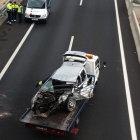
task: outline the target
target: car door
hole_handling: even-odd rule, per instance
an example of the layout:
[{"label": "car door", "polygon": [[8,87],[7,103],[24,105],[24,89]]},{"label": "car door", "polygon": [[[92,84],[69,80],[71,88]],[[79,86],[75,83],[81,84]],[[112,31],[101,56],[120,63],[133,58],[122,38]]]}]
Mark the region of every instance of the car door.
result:
[{"label": "car door", "polygon": [[100,63],[99,58],[97,58],[97,60],[95,62],[95,83],[98,79],[99,75]]},{"label": "car door", "polygon": [[[93,91],[93,85],[91,84],[88,85],[88,81],[91,79],[87,78],[87,76],[85,71],[84,68],[80,74],[81,79],[82,83],[80,86],[81,86],[80,89],[80,95],[86,98],[90,98],[91,96],[90,95]],[[92,79],[91,82],[92,84]],[[92,78],[92,77],[91,76],[91,78]]]}]

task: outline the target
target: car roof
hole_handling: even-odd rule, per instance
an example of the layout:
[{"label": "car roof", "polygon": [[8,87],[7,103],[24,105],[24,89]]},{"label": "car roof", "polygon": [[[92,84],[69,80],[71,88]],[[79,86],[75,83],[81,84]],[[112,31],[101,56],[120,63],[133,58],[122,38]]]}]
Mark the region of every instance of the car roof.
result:
[{"label": "car roof", "polygon": [[60,68],[56,70],[56,71],[52,77],[52,79],[58,80],[61,81],[72,82],[76,82],[78,76],[80,72],[83,68],[83,64],[76,62],[64,62]]}]

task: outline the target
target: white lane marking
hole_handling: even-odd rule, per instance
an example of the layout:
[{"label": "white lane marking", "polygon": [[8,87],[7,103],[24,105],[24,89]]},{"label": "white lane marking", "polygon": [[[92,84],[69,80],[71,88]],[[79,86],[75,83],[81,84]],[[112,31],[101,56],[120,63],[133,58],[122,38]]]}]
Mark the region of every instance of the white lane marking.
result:
[{"label": "white lane marking", "polygon": [[13,54],[12,55],[3,69],[0,74],[0,80],[1,80],[7,70],[14,59],[20,49],[25,41],[29,34],[33,28],[35,24],[36,23],[32,23],[30,27],[24,36],[20,43],[17,47]]},{"label": "white lane marking", "polygon": [[132,104],[130,92],[129,83],[128,78],[126,65],[124,51],[122,37],[120,23],[118,9],[117,2],[118,1],[114,0],[116,13],[116,17],[118,30],[119,41],[120,45],[120,50],[122,62],[123,71],[124,79],[126,94],[127,102],[128,110],[130,125],[132,140],[137,140],[137,136],[136,131],[134,118]]},{"label": "white lane marking", "polygon": [[83,1],[83,0],[80,1],[80,7],[82,5]]},{"label": "white lane marking", "polygon": [[73,35],[71,38],[71,40],[69,46],[68,52],[69,51],[71,51],[73,43],[74,37]]}]

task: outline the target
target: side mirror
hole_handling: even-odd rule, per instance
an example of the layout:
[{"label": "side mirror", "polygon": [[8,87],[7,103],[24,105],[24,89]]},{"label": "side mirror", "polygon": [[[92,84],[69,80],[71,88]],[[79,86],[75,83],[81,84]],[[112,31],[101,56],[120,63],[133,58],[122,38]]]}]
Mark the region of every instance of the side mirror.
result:
[{"label": "side mirror", "polygon": [[103,66],[105,69],[106,65],[106,62],[103,62]]},{"label": "side mirror", "polygon": [[106,62],[103,62],[103,66],[98,70],[101,70],[105,68],[106,68]]},{"label": "side mirror", "polygon": [[52,6],[47,6],[47,9],[50,9],[51,7]]}]

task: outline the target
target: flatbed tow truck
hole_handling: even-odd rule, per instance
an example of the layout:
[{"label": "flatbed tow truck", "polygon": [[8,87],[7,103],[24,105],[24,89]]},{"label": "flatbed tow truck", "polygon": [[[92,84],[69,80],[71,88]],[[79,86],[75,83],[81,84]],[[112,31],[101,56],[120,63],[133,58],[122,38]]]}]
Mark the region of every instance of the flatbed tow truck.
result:
[{"label": "flatbed tow truck", "polygon": [[79,122],[79,116],[83,108],[88,101],[90,99],[86,99],[79,102],[78,103],[75,110],[71,112],[65,111],[63,110],[57,111],[51,114],[46,118],[37,117],[33,116],[33,113],[31,109],[29,107],[27,110],[21,117],[19,120],[24,123],[25,123],[25,126],[30,129],[41,131],[45,133],[49,133],[59,135],[64,136],[69,132],[71,134],[76,135],[78,133],[78,129],[77,126]]},{"label": "flatbed tow truck", "polygon": [[[24,123],[25,123],[26,127],[30,129],[41,131],[45,133],[50,133],[58,135],[65,136],[68,131],[70,133],[74,135],[78,134],[78,130],[77,126],[79,122],[79,116],[83,108],[90,98],[94,95],[93,92],[94,90],[99,79],[99,71],[103,68],[100,68],[100,64],[99,57],[94,55],[86,55],[86,53],[75,51],[67,51],[63,56],[63,64],[56,72],[52,77],[52,79],[58,78],[58,79],[63,81],[63,74],[64,76],[64,81],[67,76],[71,75],[69,79],[66,80],[72,79],[73,75],[75,75],[76,71],[73,71],[79,67],[83,69],[76,75],[78,76],[81,82],[79,86],[76,88],[79,88],[79,92],[77,94],[74,90],[75,98],[77,98],[78,99],[82,97],[83,99],[77,101],[75,109],[72,111],[64,110],[60,110],[52,111],[52,112],[49,116],[45,117],[41,117],[35,116],[33,111],[32,108],[27,109],[27,111],[21,116],[20,121]],[[86,83],[86,79],[88,79],[88,76],[93,78],[92,84],[93,89],[91,90],[92,92],[87,92],[87,88],[86,87],[89,85],[84,86],[84,83]],[[87,75],[82,82],[82,74],[83,72]],[[40,95],[38,95],[40,93],[36,93],[35,97],[38,96],[39,100]],[[106,63],[104,61],[103,63],[104,67],[106,67]],[[63,68],[68,67],[67,70]],[[45,86],[47,82],[43,85]],[[73,69],[74,67],[75,65],[75,69]],[[43,99],[42,97],[41,95],[41,99]],[[83,92],[84,87],[85,89]]]}]

